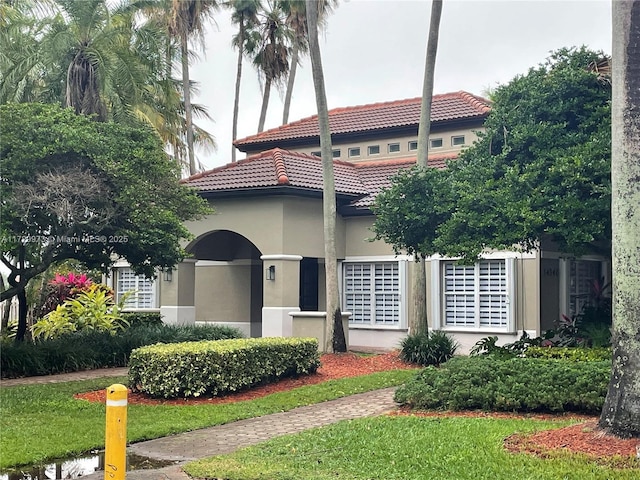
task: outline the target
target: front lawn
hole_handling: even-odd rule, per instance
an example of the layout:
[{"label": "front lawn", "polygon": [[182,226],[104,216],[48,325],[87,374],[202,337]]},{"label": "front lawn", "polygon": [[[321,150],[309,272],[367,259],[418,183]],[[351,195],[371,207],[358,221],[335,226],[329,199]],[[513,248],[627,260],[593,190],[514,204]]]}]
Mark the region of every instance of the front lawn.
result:
[{"label": "front lawn", "polygon": [[526,454],[509,454],[503,447],[503,440],[515,432],[523,433],[565,426],[572,422],[568,420],[548,421],[529,419],[507,419],[450,417],[385,416],[348,421],[271,440],[256,446],[240,450],[232,454],[201,460],[187,464],[184,470],[191,476],[201,478],[223,478],[227,480],[436,480],[632,480],[640,477],[640,467],[626,470],[599,465],[583,456],[566,454],[543,459]]},{"label": "front lawn", "polygon": [[[126,377],[113,378],[54,384],[0,388],[0,468],[41,463],[48,460],[84,453],[94,449],[104,448],[105,405],[74,399],[73,394],[105,388],[114,383],[127,383]],[[414,375],[415,370],[392,370],[358,377],[339,379],[315,385],[310,385],[252,400],[220,405],[208,405],[204,404],[183,406],[157,405],[130,405],[128,409],[128,442],[135,442],[277,412],[353,394],[401,384]]]}]

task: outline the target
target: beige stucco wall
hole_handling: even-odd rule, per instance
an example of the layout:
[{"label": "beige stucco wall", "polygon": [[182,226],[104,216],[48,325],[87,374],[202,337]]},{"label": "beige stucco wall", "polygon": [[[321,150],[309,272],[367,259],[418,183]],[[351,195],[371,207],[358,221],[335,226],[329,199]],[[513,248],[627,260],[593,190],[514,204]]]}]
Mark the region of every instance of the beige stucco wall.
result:
[{"label": "beige stucco wall", "polygon": [[[370,140],[344,141],[332,140],[332,150],[340,150],[340,156],[334,159],[357,163],[358,162],[415,156],[418,151],[409,149],[409,143],[417,140],[417,135],[401,135]],[[475,142],[478,137],[476,132],[484,127],[460,128],[432,131],[429,140],[442,139],[443,146],[438,148],[430,148],[429,155],[434,155],[457,152]],[[292,148],[297,152],[309,154],[320,151],[319,143],[311,146]],[[465,136],[465,144],[461,146],[453,146],[451,137],[461,135]],[[380,146],[380,154],[368,155],[368,146]],[[360,147],[360,155],[355,157],[349,157],[349,148]],[[400,151],[391,153],[388,146],[393,143],[399,143]],[[261,150],[251,150],[246,156],[258,154]]]},{"label": "beige stucco wall", "polygon": [[351,217],[346,220],[346,257],[361,256],[370,256],[393,255],[393,250],[391,246],[380,240],[374,241],[369,241],[376,236],[371,229],[374,220],[374,216],[365,216],[361,217]]},{"label": "beige stucco wall", "polygon": [[212,322],[249,322],[251,317],[251,265],[246,262],[239,264],[219,262],[215,265],[211,265],[217,262],[207,262],[208,264],[196,266],[195,288],[196,316],[196,321]]}]

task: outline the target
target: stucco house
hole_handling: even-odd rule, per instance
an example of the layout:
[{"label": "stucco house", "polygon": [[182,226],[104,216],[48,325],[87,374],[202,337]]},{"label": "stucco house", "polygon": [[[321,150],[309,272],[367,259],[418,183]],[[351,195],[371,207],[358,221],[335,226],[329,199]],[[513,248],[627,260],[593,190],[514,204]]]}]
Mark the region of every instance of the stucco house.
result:
[{"label": "stucco house", "polygon": [[[322,172],[316,115],[236,141],[235,145],[247,158],[191,177],[185,181],[210,202],[216,212],[187,226],[195,237],[186,247],[192,256],[170,272],[161,273],[155,283],[136,276],[124,264],[116,266],[111,279],[117,292],[138,290],[129,300],[132,308],[159,308],[167,323],[218,323],[238,327],[250,336],[286,336],[294,334],[290,312],[323,310],[325,304],[322,202]],[[340,285],[343,311],[351,312],[348,332],[350,348],[395,348],[407,332],[411,270],[415,264],[410,256],[394,255],[391,245],[371,240],[373,217],[370,207],[376,195],[399,170],[415,165],[421,98],[402,100],[330,110],[338,215],[337,226]],[[466,352],[480,338],[496,334],[502,342],[513,341],[525,331],[534,336],[551,327],[561,314],[575,314],[591,283],[608,271],[605,258],[565,258],[551,247],[532,252],[498,251],[489,253],[473,266],[459,266],[454,259],[434,257],[427,260],[427,293],[430,327],[453,333]],[[488,101],[464,91],[433,96],[429,165],[441,168],[475,140],[491,107]]]}]

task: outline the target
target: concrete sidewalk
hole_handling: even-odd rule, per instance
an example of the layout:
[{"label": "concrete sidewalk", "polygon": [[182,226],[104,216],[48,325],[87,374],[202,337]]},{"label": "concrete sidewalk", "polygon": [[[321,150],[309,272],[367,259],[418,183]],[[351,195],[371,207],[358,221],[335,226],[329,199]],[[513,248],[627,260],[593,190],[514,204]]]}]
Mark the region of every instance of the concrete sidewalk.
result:
[{"label": "concrete sidewalk", "polygon": [[[396,408],[393,398],[395,388],[388,388],[345,397],[312,405],[301,407],[288,411],[240,421],[133,444],[128,447],[127,452],[133,454],[157,460],[173,461],[177,463],[164,468],[149,470],[134,470],[127,472],[127,480],[186,480],[191,479],[182,470],[180,464],[189,461],[232,452],[238,449],[265,441],[272,438],[334,423],[339,421],[379,415]],[[98,371],[1,381],[0,386],[9,386],[79,380],[104,376],[126,375],[127,369],[107,369]],[[81,477],[87,480],[104,480],[105,473],[101,471]]]}]

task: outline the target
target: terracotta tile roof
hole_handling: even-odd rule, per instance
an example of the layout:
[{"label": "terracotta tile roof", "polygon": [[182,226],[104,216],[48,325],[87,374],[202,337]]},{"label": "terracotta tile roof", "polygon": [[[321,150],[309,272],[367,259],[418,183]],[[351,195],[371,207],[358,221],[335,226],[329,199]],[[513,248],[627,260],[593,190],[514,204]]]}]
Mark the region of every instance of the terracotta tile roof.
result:
[{"label": "terracotta tile roof", "polygon": [[[353,202],[351,206],[357,208],[367,208],[372,204],[375,198],[381,190],[391,185],[391,179],[400,171],[414,166],[416,162],[416,157],[373,162],[359,163],[355,165],[361,179],[368,191],[367,195]],[[428,165],[435,168],[445,168],[447,160],[453,160],[457,158],[457,153],[450,153],[448,154],[434,155],[429,157],[428,161]]]},{"label": "terracotta tile roof", "polygon": [[[332,134],[343,134],[377,130],[381,129],[415,125],[419,125],[421,98],[417,98],[349,107],[337,108],[329,111],[330,126]],[[451,93],[434,95],[432,104],[431,121],[437,122],[478,118],[484,118],[490,110],[490,101],[463,91]],[[239,148],[244,147],[249,148],[253,145],[264,143],[315,137],[319,136],[317,114],[252,136],[237,140],[233,143]]]},{"label": "terracotta tile roof", "polygon": [[[251,191],[256,192],[261,189],[267,189],[289,187],[321,192],[323,187],[321,158],[315,156],[278,149],[272,149],[246,159],[191,176],[182,182],[204,193]],[[357,197],[349,206],[357,209],[367,209],[373,202],[377,194],[391,183],[391,178],[401,170],[415,165],[416,157],[356,163],[334,161],[334,174],[337,193]],[[443,169],[446,161],[457,158],[456,152],[442,155],[435,155],[429,158],[429,165]]]},{"label": "terracotta tile roof", "polygon": [[[200,173],[185,179],[184,183],[203,192],[215,192],[280,187],[286,186],[321,191],[323,187],[322,168],[321,158],[315,156],[278,149],[272,149],[236,162],[208,171]],[[335,161],[334,166],[336,193],[355,195],[365,195],[367,191],[361,181],[353,164],[345,162]]]}]

